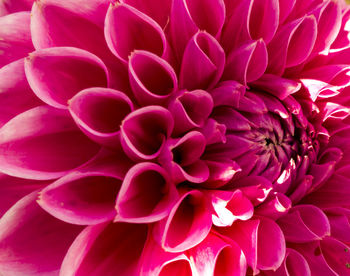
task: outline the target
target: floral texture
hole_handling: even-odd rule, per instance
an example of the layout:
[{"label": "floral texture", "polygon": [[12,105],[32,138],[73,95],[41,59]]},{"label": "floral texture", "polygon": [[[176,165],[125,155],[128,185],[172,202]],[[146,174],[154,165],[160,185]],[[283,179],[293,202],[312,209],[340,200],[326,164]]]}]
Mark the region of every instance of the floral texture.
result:
[{"label": "floral texture", "polygon": [[64,276],[147,275],[210,276],[242,275],[321,276],[350,275],[350,69],[349,10],[345,2],[332,0],[88,0],[0,0],[0,101],[0,274],[6,276],[59,275]]}]

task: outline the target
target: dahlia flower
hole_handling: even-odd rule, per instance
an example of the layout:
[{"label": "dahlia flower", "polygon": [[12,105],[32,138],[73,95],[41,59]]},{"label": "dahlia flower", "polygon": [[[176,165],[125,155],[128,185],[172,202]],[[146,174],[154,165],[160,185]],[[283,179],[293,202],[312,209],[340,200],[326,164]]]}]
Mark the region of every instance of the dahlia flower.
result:
[{"label": "dahlia flower", "polygon": [[350,275],[350,22],[350,10],[345,2],[332,0],[92,0],[0,0],[0,276],[54,275],[67,276],[144,275],[216,275],[310,275],[321,276]]}]

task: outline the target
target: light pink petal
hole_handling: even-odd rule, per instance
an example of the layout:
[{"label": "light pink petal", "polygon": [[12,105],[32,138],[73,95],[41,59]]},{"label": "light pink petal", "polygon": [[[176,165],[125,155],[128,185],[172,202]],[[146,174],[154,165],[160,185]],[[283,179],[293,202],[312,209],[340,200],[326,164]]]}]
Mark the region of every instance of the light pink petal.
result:
[{"label": "light pink petal", "polygon": [[162,276],[170,276],[174,275],[188,276],[192,276],[193,265],[190,261],[186,254],[182,252],[176,253],[166,251],[153,239],[152,235],[148,235],[148,240],[143,251],[143,254],[141,258],[142,262],[140,275],[143,276],[153,275]]},{"label": "light pink petal", "polygon": [[193,128],[202,127],[209,116],[212,110],[213,106],[213,101],[209,93],[203,90],[196,90],[192,91],[186,91],[174,99],[169,105],[169,109],[173,116],[175,125],[174,130],[175,135],[181,134]]},{"label": "light pink petal", "polygon": [[210,91],[210,93],[212,97],[214,102],[214,106],[227,105],[234,107],[238,107],[241,96],[244,94],[245,90],[244,86],[235,81],[222,81],[217,87]]},{"label": "light pink petal", "polygon": [[261,39],[253,42],[249,42],[234,50],[229,54],[225,68],[223,79],[230,80],[234,80],[246,86],[248,82],[251,82],[256,80],[263,75],[267,66],[267,52],[265,42]]},{"label": "light pink petal", "polygon": [[154,239],[167,251],[172,252],[180,252],[189,249],[203,241],[209,232],[211,227],[211,221],[212,223],[211,215],[206,197],[199,190],[192,190],[182,195],[176,204],[172,209],[168,217],[154,225]]},{"label": "light pink petal", "polygon": [[174,184],[170,179],[168,173],[160,166],[154,163],[143,162],[145,163],[139,163],[130,169],[124,179],[116,203],[117,216],[115,220],[136,223],[148,223],[161,220],[167,216],[178,199],[178,194]]},{"label": "light pink petal", "polygon": [[170,12],[172,3],[172,0],[157,1],[151,0],[122,0],[119,2],[125,3],[129,5],[146,14],[155,20],[163,29],[165,28],[167,24],[169,19],[168,16]]},{"label": "light pink petal", "polygon": [[305,17],[298,19],[287,24],[280,28],[276,35],[267,47],[269,58],[267,72],[272,74],[281,75],[286,68],[298,65],[307,59],[313,48],[316,39],[317,29],[316,21],[314,16],[305,16]]},{"label": "light pink petal", "polygon": [[275,75],[269,74],[265,74],[257,80],[250,84],[254,87],[262,89],[267,92],[271,93],[274,97],[275,96],[281,100],[283,100],[289,96],[290,95],[295,93],[300,90],[301,86],[301,83],[296,81],[280,77]]},{"label": "light pink petal", "polygon": [[234,242],[228,243],[223,240],[215,234],[210,233],[205,240],[195,247],[189,250],[189,254],[191,261],[192,259],[198,275],[230,276],[238,276],[246,274],[246,262],[245,257],[240,247]]},{"label": "light pink petal", "polygon": [[122,182],[120,175],[116,172],[112,170],[102,170],[90,168],[87,172],[73,172],[52,183],[40,192],[38,202],[43,209],[59,219],[69,223],[87,225],[101,223],[113,219],[116,214],[114,207],[116,198]]},{"label": "light pink petal", "polygon": [[0,45],[0,68],[9,63],[21,58],[25,57],[34,50],[34,48],[31,40],[29,27],[30,23],[30,12],[19,12],[0,17],[0,38],[1,36]]},{"label": "light pink petal", "polygon": [[94,55],[78,48],[62,47],[52,48],[39,50],[29,55],[25,60],[25,72],[30,86],[37,96],[46,103],[57,108],[67,109],[68,100],[80,91],[86,88],[93,87],[107,87],[109,78],[107,69],[101,60]]},{"label": "light pink petal", "polygon": [[289,210],[292,206],[292,203],[290,199],[285,195],[279,192],[275,193],[255,209],[255,214],[268,217],[274,220],[278,219],[278,218],[287,214]]},{"label": "light pink petal", "polygon": [[156,55],[146,51],[134,51],[129,58],[129,78],[133,92],[137,100],[140,105],[159,104],[164,104],[175,91],[177,91],[177,76],[170,64]]},{"label": "light pink petal", "polygon": [[216,39],[206,32],[197,32],[189,41],[185,49],[180,70],[180,87],[188,90],[201,89],[210,89],[217,83],[221,76],[224,68],[225,60],[225,53]]},{"label": "light pink petal", "polygon": [[348,209],[343,208],[339,207],[335,207],[333,208],[328,208],[324,210],[323,210],[327,216],[330,224],[331,230],[331,236],[345,243],[349,244],[350,242],[350,237],[348,233],[349,233],[350,229],[350,210]]},{"label": "light pink petal", "polygon": [[108,275],[122,275],[135,276],[139,275],[139,261],[147,236],[147,226],[139,224],[113,223],[101,224],[94,226],[89,226],[78,236],[69,249],[61,267],[60,276],[84,276],[89,275],[93,276]]},{"label": "light pink petal", "polygon": [[62,261],[70,245],[82,229],[82,227],[68,224],[56,219],[47,213],[36,203],[37,193],[33,192],[20,200],[0,219],[0,273],[4,275],[29,276],[33,275],[57,275]]},{"label": "light pink petal", "polygon": [[22,113],[11,120],[0,129],[0,171],[7,174],[23,178],[36,179],[40,180],[57,178],[65,174],[69,171],[83,164],[93,157],[99,150],[98,145],[86,138],[75,125],[67,112],[63,110],[56,109],[46,106],[40,106]]},{"label": "light pink petal", "polygon": [[116,3],[111,4],[107,12],[104,31],[106,40],[109,48],[120,60],[127,62],[129,55],[135,50],[145,50],[160,56],[164,56],[167,50],[167,44],[164,32],[160,26],[150,17],[127,4],[115,2]]},{"label": "light pink petal", "polygon": [[29,86],[24,72],[24,59],[19,60],[5,66],[0,69],[0,77],[1,81],[0,86],[0,100],[1,104],[0,115],[0,126],[1,126],[17,115],[29,109],[42,104],[40,100],[34,95]]},{"label": "light pink petal", "polygon": [[146,106],[148,107],[141,108],[129,114],[122,123],[121,128],[121,137],[122,145],[125,151],[131,158],[148,160],[156,158],[159,154],[166,140],[170,135],[173,129],[173,118],[170,112],[165,108],[158,106]]},{"label": "light pink petal", "polygon": [[290,242],[301,243],[307,242],[315,240],[320,240],[326,236],[330,235],[330,227],[329,222],[325,214],[318,208],[312,205],[297,205],[292,208],[287,215],[281,217],[278,221],[279,225],[283,231],[286,240]]},{"label": "light pink petal", "polygon": [[174,0],[173,3],[170,16],[170,36],[178,59],[181,60],[186,46],[191,37],[199,30],[205,31],[215,37],[219,36],[225,20],[225,6],[223,0],[190,0],[192,1],[184,0]]},{"label": "light pink petal", "polygon": [[2,16],[13,13],[21,11],[30,11],[32,5],[34,1],[35,0],[7,0],[5,1],[1,1],[0,4],[0,16]]},{"label": "light pink petal", "polygon": [[89,88],[81,91],[69,100],[69,110],[73,118],[79,127],[93,140],[104,145],[114,148],[119,144],[120,134],[120,126],[122,121],[129,113],[133,111],[133,105],[130,99],[123,93],[116,90],[105,88]]}]

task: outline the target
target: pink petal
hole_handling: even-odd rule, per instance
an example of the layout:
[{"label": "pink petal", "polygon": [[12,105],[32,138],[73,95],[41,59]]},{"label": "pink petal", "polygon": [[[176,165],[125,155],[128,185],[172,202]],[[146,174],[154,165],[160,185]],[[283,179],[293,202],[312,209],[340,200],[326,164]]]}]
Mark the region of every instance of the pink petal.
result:
[{"label": "pink petal", "polygon": [[43,209],[59,219],[69,223],[87,225],[101,223],[113,219],[116,214],[114,207],[116,198],[122,182],[122,179],[118,172],[112,170],[88,168],[90,170],[83,172],[73,172],[66,175],[48,186],[40,192],[38,202]]},{"label": "pink petal", "polygon": [[316,21],[314,16],[305,16],[305,17],[298,19],[287,24],[280,28],[279,30],[267,47],[269,58],[267,72],[272,74],[281,75],[284,71],[286,67],[290,67],[298,65],[307,59],[313,48],[316,39],[317,29]]},{"label": "pink petal", "polygon": [[268,217],[274,220],[278,219],[278,218],[287,214],[289,210],[292,206],[292,203],[290,199],[285,195],[281,193],[275,192],[274,194],[255,209],[255,214]]},{"label": "pink petal", "polygon": [[67,224],[53,217],[41,209],[36,202],[37,193],[33,192],[16,203],[0,220],[0,272],[4,275],[28,276],[33,275],[57,275],[62,261],[69,247],[82,228],[78,226]]},{"label": "pink petal", "polygon": [[205,240],[195,247],[189,250],[190,259],[193,260],[198,275],[230,276],[238,276],[246,274],[246,262],[245,257],[242,251],[238,245],[234,242],[228,243],[223,240],[216,235],[210,233]]},{"label": "pink petal", "polygon": [[348,209],[343,208],[339,207],[336,207],[332,208],[328,208],[324,210],[323,210],[327,216],[330,224],[331,230],[331,236],[337,239],[338,240],[348,244],[350,243],[350,237],[348,233],[349,233],[350,229],[350,210]]},{"label": "pink petal", "polygon": [[236,162],[231,160],[228,158],[224,159],[212,160],[206,160],[206,163],[209,169],[209,176],[208,180],[204,183],[201,185],[204,187],[213,188],[217,188],[223,186],[227,183],[233,178],[235,174],[241,171],[241,169]]},{"label": "pink petal", "polygon": [[214,106],[224,105],[228,105],[234,107],[238,107],[241,96],[244,94],[245,90],[244,86],[235,81],[222,81],[218,86],[212,90],[210,92],[214,102]]},{"label": "pink petal", "polygon": [[160,220],[167,216],[178,199],[178,194],[174,184],[171,182],[167,172],[157,164],[145,162],[143,163],[139,163],[129,170],[125,177],[116,202],[117,215],[116,220],[134,223],[148,223]]},{"label": "pink petal", "polygon": [[203,32],[197,32],[188,43],[185,49],[182,61],[180,73],[180,87],[188,90],[201,89],[209,89],[217,83],[221,76],[224,68],[225,60],[225,55],[224,51],[214,37],[207,33]]},{"label": "pink petal", "polygon": [[0,27],[1,25],[0,34],[1,39],[0,42],[0,68],[9,63],[21,58],[25,57],[34,50],[31,40],[29,27],[30,25],[30,12],[19,12],[0,17]]},{"label": "pink petal", "polygon": [[172,252],[180,252],[189,249],[203,241],[209,232],[211,227],[211,213],[208,209],[209,207],[205,197],[199,190],[193,190],[183,194],[171,211],[168,217],[154,225],[154,239],[167,251]]},{"label": "pink petal", "polygon": [[139,275],[139,267],[138,263],[147,237],[147,226],[139,224],[114,223],[102,224],[94,226],[89,226],[78,236],[69,249],[61,267],[60,276],[82,276],[89,275],[93,276],[106,275],[126,275],[135,276]]},{"label": "pink petal", "polygon": [[2,105],[0,112],[0,126],[1,126],[17,115],[29,109],[41,104],[39,99],[34,95],[29,86],[24,73],[24,59],[19,60],[5,66],[0,69],[0,77],[1,81],[0,86],[0,101]]},{"label": "pink petal", "polygon": [[177,76],[170,64],[159,57],[149,52],[143,51],[134,51],[129,58],[129,79],[135,96],[139,104],[143,105],[156,104],[163,104],[177,90]]},{"label": "pink petal", "polygon": [[247,82],[251,82],[256,80],[263,75],[267,65],[267,53],[266,46],[263,40],[259,40],[257,41],[249,42],[234,50],[229,54],[224,73],[223,78],[227,80],[234,80],[246,86]]},{"label": "pink petal", "polygon": [[52,48],[38,50],[25,59],[25,72],[30,86],[37,96],[46,103],[55,107],[64,109],[67,108],[68,100],[80,91],[86,88],[99,86],[106,87],[109,79],[107,69],[101,60],[94,55],[78,48],[62,47]]},{"label": "pink petal", "polygon": [[280,0],[279,3],[279,22],[280,24],[283,23],[293,9],[294,6],[296,2],[296,0]]},{"label": "pink petal", "polygon": [[6,2],[4,1],[0,2],[0,16],[4,16],[4,15],[13,13],[21,11],[30,11],[32,5],[34,1],[35,0],[6,0]]},{"label": "pink petal", "polygon": [[213,101],[209,93],[203,90],[195,90],[193,91],[186,91],[174,99],[169,105],[169,109],[172,114],[174,118],[175,125],[174,130],[175,135],[187,132],[189,130],[194,128],[203,126],[206,120],[209,116],[212,110],[213,106]]},{"label": "pink petal", "polygon": [[135,50],[145,50],[155,54],[161,57],[164,56],[167,50],[166,38],[162,29],[152,18],[132,7],[126,4],[117,2],[110,5],[106,16],[105,27],[105,36],[108,46],[112,52],[114,54],[120,59],[125,62],[127,62],[129,55]]},{"label": "pink petal", "polygon": [[143,159],[148,160],[156,158],[159,154],[166,140],[170,135],[173,129],[173,119],[171,113],[165,108],[158,106],[146,106],[148,107],[141,108],[129,114],[122,123],[121,128],[121,139],[123,148],[130,157],[136,159]]},{"label": "pink petal", "polygon": [[318,208],[312,205],[297,205],[292,208],[289,213],[278,220],[278,223],[283,231],[286,240],[290,242],[301,243],[307,242],[315,240],[320,240],[326,236],[330,235],[330,227],[329,222],[325,214]]},{"label": "pink petal", "polygon": [[84,136],[74,124],[67,112],[62,110],[56,109],[46,106],[40,106],[22,113],[11,120],[0,129],[0,171],[10,175],[23,178],[43,180],[57,178],[65,174],[69,171],[83,164],[93,157],[98,152],[99,147]]},{"label": "pink petal", "polygon": [[69,100],[69,110],[73,118],[79,127],[92,139],[97,142],[110,147],[115,147],[119,144],[120,134],[120,125],[123,120],[133,109],[133,105],[130,99],[123,93],[116,90],[105,88],[89,88],[81,91]]}]

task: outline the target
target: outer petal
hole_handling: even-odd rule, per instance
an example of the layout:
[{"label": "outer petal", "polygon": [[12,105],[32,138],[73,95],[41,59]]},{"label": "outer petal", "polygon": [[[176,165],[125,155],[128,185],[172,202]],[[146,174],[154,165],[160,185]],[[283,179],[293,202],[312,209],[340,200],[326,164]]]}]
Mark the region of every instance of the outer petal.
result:
[{"label": "outer petal", "polygon": [[166,140],[170,135],[173,129],[173,119],[171,113],[165,108],[158,106],[146,106],[148,107],[141,108],[129,114],[122,123],[121,128],[121,137],[122,145],[125,151],[131,158],[149,160],[156,158],[159,154]]},{"label": "outer petal", "polygon": [[31,108],[42,104],[40,100],[34,95],[29,86],[24,72],[24,59],[19,60],[5,66],[0,69],[0,77],[1,81],[0,86],[0,100],[1,104],[0,115],[0,126],[1,126],[17,115]]},{"label": "outer petal", "polygon": [[83,50],[77,48],[63,47],[55,47],[37,51],[31,54],[25,61],[25,72],[30,86],[37,96],[46,103],[55,107],[64,109],[67,108],[68,100],[81,90],[91,87],[107,87],[109,79],[107,68],[101,60],[92,54]]},{"label": "outer petal", "polygon": [[0,171],[7,174],[23,178],[36,179],[52,179],[57,178],[65,174],[69,171],[83,164],[93,157],[98,152],[99,147],[84,136],[74,124],[69,115],[65,111],[56,109],[46,106],[40,106],[22,113],[3,126],[0,131]]},{"label": "outer petal", "polygon": [[168,217],[155,225],[153,234],[155,239],[166,251],[173,252],[180,252],[193,247],[201,242],[206,237],[210,230],[211,226],[211,212],[210,212],[207,200],[201,192],[196,190],[191,191],[183,194],[171,211]]},{"label": "outer petal", "polygon": [[11,62],[24,57],[34,50],[31,40],[29,28],[30,20],[30,12],[19,12],[0,17],[0,68],[5,65]]},{"label": "outer petal", "polygon": [[117,216],[115,220],[134,223],[148,223],[161,220],[167,216],[178,199],[178,194],[174,184],[170,180],[169,176],[165,170],[157,164],[144,162],[145,163],[139,163],[129,170],[125,177],[116,202]]},{"label": "outer petal", "polygon": [[67,224],[54,218],[40,208],[35,201],[38,193],[34,192],[17,202],[0,220],[0,272],[4,275],[14,276],[49,275],[57,275],[62,261],[65,255],[67,250],[74,239],[82,229],[82,227]]},{"label": "outer petal", "polygon": [[123,93],[114,89],[102,88],[87,88],[89,89],[82,90],[69,101],[69,110],[73,118],[79,127],[93,140],[104,145],[114,148],[119,145],[120,133],[120,126],[122,121],[129,113],[133,111],[133,105],[130,99]]},{"label": "outer petal", "polygon": [[167,44],[164,32],[160,26],[151,18],[134,8],[126,4],[116,2],[109,7],[106,17],[105,26],[105,37],[109,48],[120,60],[127,62],[129,55],[135,50],[145,50],[153,53],[159,56],[164,56],[167,50]]},{"label": "outer petal", "polygon": [[147,226],[138,224],[112,223],[107,224],[101,224],[87,227],[77,238],[69,249],[67,254],[62,264],[60,276],[81,276],[90,275],[94,276],[107,275],[122,275],[135,276],[139,275],[139,268],[138,264],[147,236]]}]

